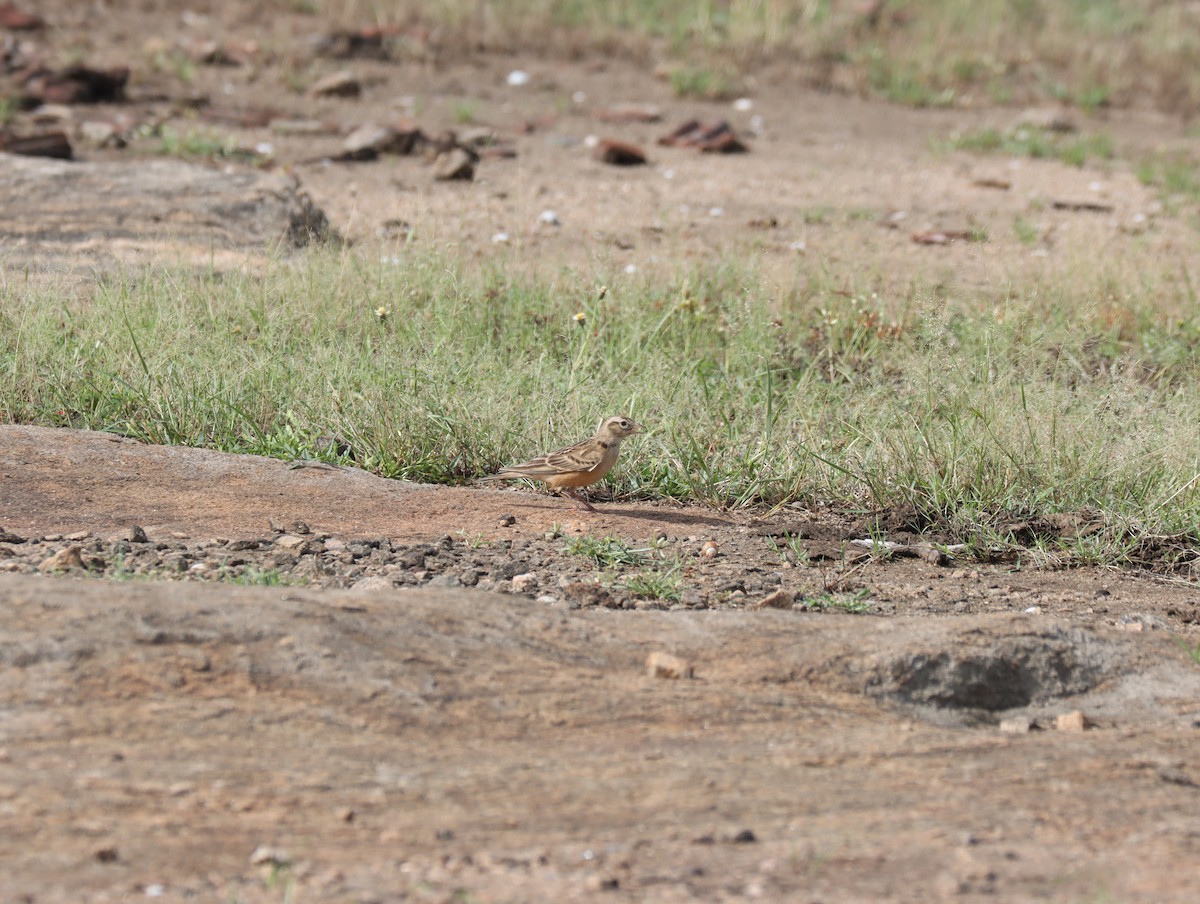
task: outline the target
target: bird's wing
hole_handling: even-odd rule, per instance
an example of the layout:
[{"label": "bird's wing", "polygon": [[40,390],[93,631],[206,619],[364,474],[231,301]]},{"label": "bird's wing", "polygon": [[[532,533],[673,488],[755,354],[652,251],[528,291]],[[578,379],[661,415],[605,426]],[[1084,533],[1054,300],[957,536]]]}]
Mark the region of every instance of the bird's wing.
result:
[{"label": "bird's wing", "polygon": [[547,464],[555,468],[560,472],[584,472],[591,471],[601,466],[608,449],[594,439],[590,439],[551,453],[545,457]]},{"label": "bird's wing", "polygon": [[603,461],[605,449],[594,440],[588,440],[569,447],[564,448],[524,463],[503,468],[498,473],[502,475],[545,479],[568,473],[588,472],[600,466]]}]

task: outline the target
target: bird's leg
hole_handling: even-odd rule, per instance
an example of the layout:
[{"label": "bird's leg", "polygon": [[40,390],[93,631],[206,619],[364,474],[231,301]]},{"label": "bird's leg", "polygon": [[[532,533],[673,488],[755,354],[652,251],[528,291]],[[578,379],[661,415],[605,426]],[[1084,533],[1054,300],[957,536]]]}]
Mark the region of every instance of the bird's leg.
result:
[{"label": "bird's leg", "polygon": [[592,513],[597,513],[597,510],[588,502],[586,498],[582,496],[576,488],[566,488],[566,493],[582,507],[585,511]]}]

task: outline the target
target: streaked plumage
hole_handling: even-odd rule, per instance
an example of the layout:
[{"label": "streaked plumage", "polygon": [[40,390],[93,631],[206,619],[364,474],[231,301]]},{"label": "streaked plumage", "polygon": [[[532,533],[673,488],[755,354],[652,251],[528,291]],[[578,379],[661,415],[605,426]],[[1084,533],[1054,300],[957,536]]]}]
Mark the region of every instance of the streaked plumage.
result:
[{"label": "streaked plumage", "polygon": [[506,467],[484,480],[525,479],[543,480],[550,488],[563,491],[590,512],[596,511],[577,491],[604,478],[616,462],[621,442],[627,437],[642,431],[642,427],[630,418],[618,415],[605,419],[600,425],[595,435],[583,441],[520,464]]}]

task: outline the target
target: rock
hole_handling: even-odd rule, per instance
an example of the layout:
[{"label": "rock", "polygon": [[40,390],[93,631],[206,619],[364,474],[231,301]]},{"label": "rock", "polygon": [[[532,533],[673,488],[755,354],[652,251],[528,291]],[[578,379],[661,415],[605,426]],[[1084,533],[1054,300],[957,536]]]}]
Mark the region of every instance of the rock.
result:
[{"label": "rock", "polygon": [[538,577],[536,573],[530,572],[516,575],[511,578],[511,588],[514,593],[527,593],[537,588],[538,584]]},{"label": "rock", "polygon": [[1058,731],[1070,733],[1081,733],[1090,728],[1095,727],[1093,722],[1087,719],[1082,711],[1077,710],[1058,715],[1055,721],[1055,727]]},{"label": "rock", "polygon": [[1018,716],[1002,719],[999,723],[998,728],[1001,733],[1010,734],[1028,734],[1034,727],[1034,723],[1031,718],[1024,716]]},{"label": "rock", "polygon": [[[192,244],[207,257],[215,249],[271,249],[282,239],[297,247],[329,236],[328,220],[289,175],[250,171],[223,171],[172,160],[139,160],[135,162],[80,162],[5,156],[0,157],[0,192],[7,209],[22,209],[22,217],[0,217],[0,238],[5,246],[39,267],[96,267],[97,258],[119,264],[108,244],[119,244],[123,259],[137,251],[180,259],[181,245]],[[80,251],[79,236],[86,236],[93,251]]]},{"label": "rock", "polygon": [[264,865],[279,866],[286,866],[290,864],[290,855],[282,849],[265,845],[258,845],[249,857],[250,864],[256,866]]},{"label": "rock", "polygon": [[106,121],[94,120],[87,120],[79,124],[78,131],[79,137],[92,146],[102,148],[108,147],[123,148],[127,145],[126,137],[119,133],[115,124]]},{"label": "rock", "polygon": [[627,166],[642,165],[647,162],[646,153],[639,147],[632,144],[611,139],[603,139],[597,145],[594,152],[595,159],[607,164],[619,166]]},{"label": "rock", "polygon": [[309,541],[306,538],[291,534],[284,534],[274,539],[274,544],[284,550],[299,551],[303,549]]},{"label": "rock", "polygon": [[356,97],[360,95],[362,88],[361,83],[355,75],[347,70],[341,70],[330,74],[320,79],[309,88],[309,95],[316,97]]},{"label": "rock", "polygon": [[338,159],[351,160],[371,160],[383,154],[407,155],[412,153],[421,134],[419,130],[414,127],[399,129],[395,127],[366,124],[354,130],[343,142],[343,153]]},{"label": "rock", "polygon": [[27,106],[49,103],[74,104],[120,102],[124,97],[124,88],[129,78],[130,72],[129,67],[121,66],[106,70],[100,70],[76,64],[57,71],[41,67],[36,68],[21,79],[21,101]]},{"label": "rock", "polygon": [[516,517],[510,513],[504,513],[499,516],[498,523],[501,526],[513,526],[516,522]]},{"label": "rock", "polygon": [[226,550],[233,552],[256,550],[261,546],[261,541],[257,539],[244,538],[230,541],[226,546]]},{"label": "rock", "polygon": [[93,858],[98,862],[104,864],[116,863],[119,859],[119,853],[115,846],[106,844],[96,848],[93,852]]},{"label": "rock", "polygon": [[133,525],[120,534],[118,538],[127,542],[140,544],[149,542],[144,529],[138,525]]},{"label": "rock", "polygon": [[649,654],[646,661],[647,672],[652,677],[670,679],[694,678],[692,665],[685,660],[674,655],[660,651],[656,651]]},{"label": "rock", "polygon": [[610,891],[618,890],[620,886],[619,879],[612,876],[604,876],[597,874],[592,874],[585,879],[584,886],[585,890],[589,892]]},{"label": "rock", "polygon": [[43,104],[30,113],[31,120],[37,125],[57,125],[62,126],[74,122],[74,111],[70,106],[61,104]]},{"label": "rock", "polygon": [[0,151],[10,154],[33,157],[41,157],[68,160],[73,159],[73,150],[67,135],[59,130],[27,136],[18,136],[0,133]]},{"label": "rock", "polygon": [[791,609],[794,603],[795,596],[792,591],[780,588],[762,598],[748,607],[750,609],[763,609],[767,608],[782,609]]},{"label": "rock", "polygon": [[562,588],[564,598],[570,605],[580,608],[598,607],[609,608],[616,608],[616,601],[610,591],[599,584],[593,582],[576,581],[565,584]]},{"label": "rock", "polygon": [[25,538],[12,533],[0,526],[0,543],[19,544],[26,542]]},{"label": "rock", "polygon": [[689,120],[659,139],[658,143],[662,146],[695,148],[705,153],[747,153],[749,149],[738,137],[730,125],[723,120],[710,123],[702,123],[697,120]]},{"label": "rock", "polygon": [[7,3],[0,4],[0,27],[12,31],[29,31],[43,29],[46,24],[45,20],[39,15],[18,8],[14,3]]},{"label": "rock", "polygon": [[478,149],[495,145],[497,137],[494,129],[484,126],[479,126],[462,131],[458,136],[458,144],[466,147]]},{"label": "rock", "polygon": [[81,553],[82,549],[78,544],[72,544],[47,558],[38,565],[38,571],[44,574],[74,570],[84,570],[85,566]]},{"label": "rock", "polygon": [[434,178],[439,181],[472,181],[475,173],[475,158],[465,149],[458,147],[454,147],[437,155],[434,164]]}]

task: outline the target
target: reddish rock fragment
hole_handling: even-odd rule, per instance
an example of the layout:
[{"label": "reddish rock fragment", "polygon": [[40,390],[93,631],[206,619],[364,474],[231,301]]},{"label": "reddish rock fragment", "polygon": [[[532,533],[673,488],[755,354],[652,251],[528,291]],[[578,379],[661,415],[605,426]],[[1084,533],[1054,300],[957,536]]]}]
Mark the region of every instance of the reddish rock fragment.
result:
[{"label": "reddish rock fragment", "polygon": [[124,89],[130,74],[129,67],[120,66],[105,70],[94,69],[81,65],[74,65],[58,71],[38,68],[22,76],[22,100],[26,105],[49,104],[68,104],[113,102],[124,99]]},{"label": "reddish rock fragment", "polygon": [[0,27],[13,31],[27,31],[38,30],[45,27],[46,23],[42,17],[36,14],[27,12],[10,3],[2,3],[0,7]]},{"label": "reddish rock fragment", "polygon": [[702,123],[697,120],[689,120],[668,134],[659,139],[659,144],[665,146],[695,148],[705,153],[744,153],[750,149],[741,141],[728,123],[722,120],[711,123]]},{"label": "reddish rock fragment", "polygon": [[51,131],[35,135],[18,137],[10,134],[0,133],[0,151],[17,155],[54,158],[68,160],[73,159],[73,150],[67,135],[61,131]]},{"label": "reddish rock fragment", "polygon": [[605,163],[618,166],[626,166],[641,165],[647,162],[645,153],[642,149],[635,145],[610,139],[603,139],[597,146],[595,152],[596,159]]}]

